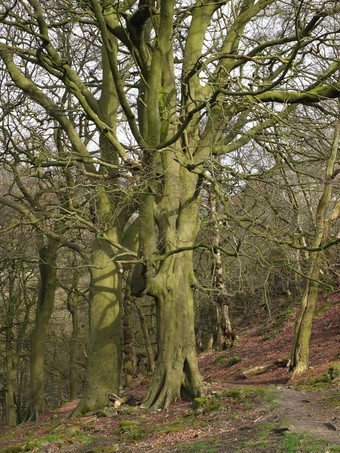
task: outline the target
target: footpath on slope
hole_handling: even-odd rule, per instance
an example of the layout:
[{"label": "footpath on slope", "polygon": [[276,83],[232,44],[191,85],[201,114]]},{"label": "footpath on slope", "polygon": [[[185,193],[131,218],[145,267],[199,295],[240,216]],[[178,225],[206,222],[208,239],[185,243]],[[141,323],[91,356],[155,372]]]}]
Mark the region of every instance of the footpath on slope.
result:
[{"label": "footpath on slope", "polygon": [[279,388],[278,391],[279,400],[281,407],[280,415],[287,424],[288,430],[306,432],[316,437],[325,439],[331,443],[340,446],[340,406],[333,407],[325,402],[322,391],[316,391],[310,392],[298,391],[291,388]]}]

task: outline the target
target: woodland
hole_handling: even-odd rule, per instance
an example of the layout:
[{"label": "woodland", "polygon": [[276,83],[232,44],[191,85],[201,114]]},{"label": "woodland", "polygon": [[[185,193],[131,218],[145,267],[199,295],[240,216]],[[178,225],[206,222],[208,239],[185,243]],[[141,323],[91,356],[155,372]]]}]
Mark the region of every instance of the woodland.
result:
[{"label": "woodland", "polygon": [[286,313],[289,306],[294,314],[287,365],[291,379],[302,377],[309,367],[309,345],[318,294],[331,294],[339,286],[340,200],[340,103],[340,4],[334,0],[0,0],[0,424],[12,426],[37,419],[48,409],[55,409],[68,400],[78,399],[70,415],[74,418],[101,410],[138,376],[146,376],[148,388],[141,404],[145,409],[167,409],[174,401],[192,401],[204,395],[205,387],[198,363],[199,353],[232,350],[245,323],[260,327]]}]

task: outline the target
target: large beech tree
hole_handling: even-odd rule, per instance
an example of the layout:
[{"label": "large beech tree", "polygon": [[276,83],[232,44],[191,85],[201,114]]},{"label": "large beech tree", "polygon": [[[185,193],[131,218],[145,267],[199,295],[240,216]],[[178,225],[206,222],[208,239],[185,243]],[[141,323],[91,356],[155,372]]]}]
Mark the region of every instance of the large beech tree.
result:
[{"label": "large beech tree", "polygon": [[[337,2],[321,1],[316,2],[268,0],[124,0],[52,1],[20,0],[12,3],[1,1],[0,19],[4,37],[0,42],[2,66],[19,90],[44,109],[63,131],[63,139],[67,144],[63,158],[75,175],[87,173],[89,180],[106,181],[93,188],[94,218],[97,234],[93,249],[92,285],[89,361],[84,395],[77,412],[95,408],[104,404],[108,390],[117,391],[119,382],[120,294],[119,260],[122,252],[128,253],[120,244],[126,222],[135,205],[126,201],[117,189],[126,189],[129,184],[138,194],[133,201],[138,204],[139,248],[131,286],[132,296],[151,295],[156,300],[158,357],[151,386],[144,405],[154,408],[165,407],[181,395],[190,398],[200,395],[202,388],[195,349],[193,288],[196,284],[192,262],[193,249],[210,245],[195,242],[200,225],[201,189],[207,183],[222,196],[226,219],[235,220],[214,177],[213,162],[216,156],[231,179],[242,180],[242,171],[233,153],[279,121],[288,122],[290,113],[301,104],[313,106],[323,100],[340,97],[340,84],[337,79],[339,61],[334,57],[338,19]],[[59,38],[64,34],[77,46],[77,52],[66,52]],[[81,113],[91,140],[73,117],[75,110]],[[62,93],[69,99],[67,106],[59,100]],[[236,248],[224,251],[232,255],[238,253]],[[100,150],[92,150],[95,140]]]}]

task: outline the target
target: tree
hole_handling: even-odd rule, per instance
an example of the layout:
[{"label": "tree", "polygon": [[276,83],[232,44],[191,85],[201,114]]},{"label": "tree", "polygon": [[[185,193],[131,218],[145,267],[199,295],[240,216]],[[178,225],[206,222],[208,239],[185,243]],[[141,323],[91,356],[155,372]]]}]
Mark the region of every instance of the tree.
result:
[{"label": "tree", "polygon": [[323,256],[322,248],[326,246],[330,239],[329,237],[332,226],[340,216],[340,202],[339,198],[332,207],[333,186],[332,182],[336,175],[335,166],[338,154],[340,133],[340,119],[335,124],[334,131],[334,135],[329,152],[326,155],[326,166],[322,193],[316,208],[315,219],[315,231],[310,246],[312,253],[308,261],[307,280],[305,290],[300,305],[298,316],[296,322],[292,351],[291,362],[290,366],[294,370],[293,377],[297,377],[308,368],[309,347],[309,343],[312,327],[312,322],[318,295],[320,273],[322,268]]},{"label": "tree", "polygon": [[[120,320],[121,280],[117,261],[125,254],[124,261],[133,257],[135,264],[131,287],[132,296],[149,295],[156,300],[158,359],[149,393],[144,404],[153,408],[165,407],[180,396],[192,398],[201,394],[202,382],[198,369],[195,345],[193,289],[196,284],[192,262],[193,250],[211,244],[195,242],[199,230],[202,188],[205,184],[222,193],[211,164],[219,158],[229,178],[241,186],[243,175],[236,158],[238,148],[253,145],[256,138],[279,121],[289,121],[291,112],[300,104],[313,106],[323,99],[340,97],[340,85],[336,78],[339,62],[328,57],[334,52],[338,15],[338,8],[322,0],[316,7],[308,2],[293,2],[288,6],[279,0],[197,1],[178,2],[174,0],[102,1],[77,2],[22,0],[11,8],[2,2],[2,24],[8,32],[6,41],[0,42],[0,55],[5,69],[18,89],[40,106],[61,130],[67,145],[64,156],[53,164],[64,169],[71,164],[75,175],[86,175],[91,182],[98,181],[90,195],[93,202],[93,219],[88,225],[96,235],[93,246],[89,360],[84,396],[76,413],[104,405],[108,390],[118,391],[120,362]],[[125,225],[138,203],[139,241],[138,259],[121,245]],[[226,218],[237,221],[230,210],[228,199],[222,194]],[[88,142],[82,126],[84,121],[92,138]],[[72,44],[80,50],[78,55],[71,51]],[[59,102],[63,94],[69,103]],[[236,254],[234,248],[227,253]]]}]

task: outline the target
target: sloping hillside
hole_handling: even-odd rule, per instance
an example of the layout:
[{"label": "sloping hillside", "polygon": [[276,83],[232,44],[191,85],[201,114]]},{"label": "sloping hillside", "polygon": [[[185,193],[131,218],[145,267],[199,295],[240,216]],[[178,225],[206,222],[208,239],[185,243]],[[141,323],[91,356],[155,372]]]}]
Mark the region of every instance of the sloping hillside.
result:
[{"label": "sloping hillside", "polygon": [[[285,365],[289,356],[294,324],[295,310],[288,310],[271,323],[258,328],[245,329],[238,332],[239,337],[234,348],[221,352],[210,352],[200,355],[200,365],[206,386],[206,396],[193,402],[178,401],[165,411],[149,412],[138,405],[147,392],[148,378],[142,375],[136,378],[132,387],[126,390],[129,401],[116,410],[111,407],[106,413],[92,414],[79,419],[68,419],[77,402],[69,402],[56,411],[46,413],[35,423],[27,423],[15,428],[1,428],[0,433],[0,452],[70,452],[97,453],[149,451],[160,452],[307,452],[340,451],[340,309],[339,292],[322,298],[318,305],[311,341],[310,368],[299,382],[290,382],[290,373]],[[314,437],[303,434],[305,430],[310,431]]]}]

